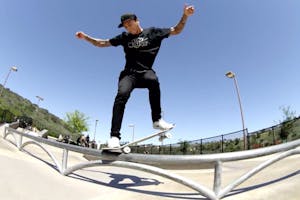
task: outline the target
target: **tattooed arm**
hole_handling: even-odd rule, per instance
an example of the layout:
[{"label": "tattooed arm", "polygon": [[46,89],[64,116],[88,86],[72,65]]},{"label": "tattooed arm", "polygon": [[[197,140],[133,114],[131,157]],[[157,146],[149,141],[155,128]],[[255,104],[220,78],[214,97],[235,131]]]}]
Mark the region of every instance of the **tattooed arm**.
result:
[{"label": "tattooed arm", "polygon": [[111,45],[108,39],[104,40],[106,39],[99,39],[93,38],[86,34],[82,32],[77,32],[76,34],[77,38],[86,40],[87,41],[96,46],[101,47],[107,47],[111,46]]},{"label": "tattooed arm", "polygon": [[171,33],[169,34],[173,35],[176,35],[180,33],[183,29],[188,18],[190,16],[194,13],[194,6],[189,6],[185,5],[184,8],[184,12],[182,17],[176,26],[172,27],[171,28]]}]

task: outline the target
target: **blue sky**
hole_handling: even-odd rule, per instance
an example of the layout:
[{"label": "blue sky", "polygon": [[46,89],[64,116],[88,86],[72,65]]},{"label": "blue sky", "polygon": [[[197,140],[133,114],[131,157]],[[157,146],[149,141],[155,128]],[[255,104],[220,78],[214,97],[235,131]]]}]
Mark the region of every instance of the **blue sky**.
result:
[{"label": "blue sky", "polygon": [[[154,65],[160,79],[162,96],[162,106],[164,117],[167,121],[176,123],[176,127],[172,132],[174,137],[165,143],[173,143],[182,140],[191,140],[228,133],[242,129],[239,106],[233,80],[225,77],[226,71],[233,71],[237,76],[242,102],[246,127],[252,132],[272,125],[283,118],[279,106],[290,106],[298,115],[300,108],[300,94],[297,89],[300,84],[299,72],[300,56],[300,0],[208,0],[196,1],[168,0],[164,1],[154,0],[149,1],[131,0],[90,0],[85,2],[77,0],[68,1],[56,0],[47,1],[33,0],[20,1],[14,0],[0,0],[0,22],[1,26],[0,49],[0,81],[3,82],[11,66],[18,66],[18,72],[10,75],[6,87],[28,99],[33,103],[37,103],[37,95],[45,98],[39,105],[61,118],[65,117],[66,112],[80,111],[89,117],[90,134],[93,138],[95,127],[95,119],[99,120],[96,133],[96,141],[105,142],[109,136],[112,106],[117,89],[117,79],[125,61],[122,47],[98,48],[75,38],[75,32],[81,30],[95,37],[104,39],[113,37],[125,30],[116,28],[123,13],[134,12],[139,18],[142,27],[170,27],[176,24],[181,17],[184,3],[195,5],[196,12],[188,21],[182,34],[164,40],[159,54]],[[141,137],[153,132],[147,90],[138,89],[133,92],[127,105],[123,122],[122,135],[124,141],[131,140],[132,129],[128,125],[135,124],[135,137]]]}]

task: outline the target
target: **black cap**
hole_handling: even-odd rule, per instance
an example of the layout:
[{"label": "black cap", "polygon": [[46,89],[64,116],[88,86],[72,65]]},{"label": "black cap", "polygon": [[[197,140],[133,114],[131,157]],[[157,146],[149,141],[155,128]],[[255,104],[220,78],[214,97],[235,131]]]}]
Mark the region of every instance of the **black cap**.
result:
[{"label": "black cap", "polygon": [[123,26],[123,22],[125,22],[125,21],[130,19],[135,20],[137,19],[137,16],[136,15],[131,13],[126,13],[128,14],[123,14],[121,17],[121,22],[118,26],[118,28],[124,27]]}]

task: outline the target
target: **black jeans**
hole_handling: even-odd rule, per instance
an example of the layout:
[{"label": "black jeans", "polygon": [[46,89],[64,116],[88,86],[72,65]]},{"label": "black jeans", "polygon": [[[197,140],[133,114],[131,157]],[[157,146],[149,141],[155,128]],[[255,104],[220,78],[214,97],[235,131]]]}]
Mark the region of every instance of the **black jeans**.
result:
[{"label": "black jeans", "polygon": [[161,114],[160,91],[160,86],[158,78],[153,70],[146,70],[143,72],[129,72],[125,70],[120,73],[118,88],[118,92],[115,98],[113,109],[113,112],[111,128],[111,136],[114,136],[120,138],[120,131],[124,114],[125,106],[129,98],[132,91],[136,88],[147,88],[149,91],[149,98],[151,109],[152,119],[153,123],[161,118]]}]

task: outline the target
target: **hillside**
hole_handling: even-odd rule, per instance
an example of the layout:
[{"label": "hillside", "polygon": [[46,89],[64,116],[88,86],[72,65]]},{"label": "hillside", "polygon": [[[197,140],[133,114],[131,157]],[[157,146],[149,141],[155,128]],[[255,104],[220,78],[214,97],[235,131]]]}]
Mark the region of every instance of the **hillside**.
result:
[{"label": "hillside", "polygon": [[[44,129],[48,130],[49,135],[56,137],[60,134],[67,135],[74,137],[76,137],[76,134],[72,134],[68,129],[64,121],[58,117],[52,114],[47,110],[39,107],[28,100],[13,92],[8,89],[4,88],[2,94],[0,98],[0,123],[5,122],[11,122],[16,120],[16,118],[22,117],[26,116],[32,118],[33,123],[32,125],[40,130]],[[0,83],[0,91],[3,87]]]}]

